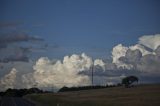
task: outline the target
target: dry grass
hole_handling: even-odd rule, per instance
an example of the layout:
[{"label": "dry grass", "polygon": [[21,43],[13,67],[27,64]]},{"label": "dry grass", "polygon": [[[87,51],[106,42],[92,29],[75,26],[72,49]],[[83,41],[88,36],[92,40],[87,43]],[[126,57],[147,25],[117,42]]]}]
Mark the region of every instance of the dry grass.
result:
[{"label": "dry grass", "polygon": [[67,92],[52,94],[37,94],[27,95],[26,97],[42,104],[42,106],[160,106],[160,85],[158,84],[156,85],[140,85],[136,87],[130,88],[119,87],[111,88],[100,89],[92,90],[77,91],[71,92]]}]

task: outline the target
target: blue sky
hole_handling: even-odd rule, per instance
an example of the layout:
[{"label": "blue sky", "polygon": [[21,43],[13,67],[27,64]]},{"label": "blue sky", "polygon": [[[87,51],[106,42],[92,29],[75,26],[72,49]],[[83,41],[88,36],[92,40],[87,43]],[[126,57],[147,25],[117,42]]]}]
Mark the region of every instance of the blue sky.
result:
[{"label": "blue sky", "polygon": [[38,36],[44,39],[47,44],[52,45],[56,45],[59,49],[49,50],[49,52],[43,53],[38,54],[44,56],[44,55],[54,58],[61,58],[65,55],[76,53],[80,53],[84,52],[89,55],[97,58],[105,58],[110,56],[110,52],[113,47],[118,44],[121,43],[128,46],[136,43],[138,38],[143,35],[147,35],[159,33],[160,29],[160,16],[159,12],[160,8],[160,0],[99,0],[0,0],[0,22],[4,22],[8,23],[11,22],[18,23],[15,28],[2,28],[1,33],[5,31],[8,32],[25,32],[29,34],[34,36]]},{"label": "blue sky", "polygon": [[97,84],[106,83],[106,82],[119,83],[122,77],[132,75],[137,75],[142,83],[152,83],[160,82],[160,14],[160,0],[0,0],[0,89],[22,87],[32,87],[39,82],[38,87],[44,87],[44,85],[50,87],[54,85],[56,87],[61,87],[57,84],[62,84],[62,87],[72,83],[74,85],[79,85],[79,86],[85,82],[89,84],[91,78],[89,73],[94,61],[94,73],[97,77],[95,79]]}]

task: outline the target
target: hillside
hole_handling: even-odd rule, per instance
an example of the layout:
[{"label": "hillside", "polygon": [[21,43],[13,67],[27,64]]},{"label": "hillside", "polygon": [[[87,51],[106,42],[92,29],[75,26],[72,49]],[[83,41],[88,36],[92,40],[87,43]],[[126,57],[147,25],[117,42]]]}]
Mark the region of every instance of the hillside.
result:
[{"label": "hillside", "polygon": [[77,91],[71,92],[66,92],[58,93],[52,94],[54,93],[42,94],[34,94],[25,96],[25,98],[27,98],[33,101],[35,101],[41,104],[43,105],[41,106],[160,106],[160,84],[155,84],[153,85],[140,85],[132,88],[116,87],[112,88],[108,88],[92,90]]}]

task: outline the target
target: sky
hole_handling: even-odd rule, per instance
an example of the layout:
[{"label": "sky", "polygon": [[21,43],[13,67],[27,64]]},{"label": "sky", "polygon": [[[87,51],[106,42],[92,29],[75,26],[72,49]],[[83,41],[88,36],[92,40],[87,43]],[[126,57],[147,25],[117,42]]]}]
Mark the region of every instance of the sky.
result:
[{"label": "sky", "polygon": [[[90,82],[87,76],[87,72],[82,72],[86,76],[78,76],[79,72],[74,74],[74,70],[88,70],[92,63],[90,59],[95,59],[97,64],[102,67],[102,69],[110,67],[108,70],[123,70],[116,76],[122,76],[126,74],[125,70],[136,70],[136,76],[137,74],[137,70],[142,70],[146,69],[146,65],[151,63],[147,63],[151,57],[146,55],[150,54],[151,55],[156,54],[157,57],[152,56],[153,61],[158,65],[159,61],[155,59],[159,59],[158,50],[159,43],[160,23],[160,13],[159,15],[160,7],[160,0],[86,0],[17,0],[0,0],[0,56],[1,54],[0,63],[1,70],[0,74],[1,80],[1,85],[8,83],[13,87],[13,83],[5,82],[5,75],[17,76],[16,73],[20,71],[21,74],[27,74],[22,77],[26,80],[29,75],[26,73],[37,73],[48,65],[52,67],[49,72],[54,72],[61,77],[64,77],[63,72],[65,70],[72,70],[72,77],[78,82],[66,82],[77,85],[86,80],[89,84]],[[26,85],[35,82],[42,86],[46,83],[50,84],[48,79],[43,82],[36,82],[36,75],[31,78],[35,81],[28,81]],[[77,67],[73,64],[69,64],[74,62],[78,65],[76,58],[84,64]],[[143,62],[141,62],[142,66],[134,65],[140,57]],[[66,68],[66,64],[63,62],[66,58],[70,67]],[[42,60],[45,64],[45,66],[40,66],[40,68],[38,63]],[[130,58],[135,56],[135,61],[131,63]],[[151,70],[157,70],[157,66],[154,65]],[[52,83],[60,77],[55,79],[50,77]],[[152,75],[152,82],[157,81],[158,76],[156,80]],[[57,70],[63,71],[61,73],[57,73]],[[57,85],[55,81],[55,87],[61,87]],[[88,66],[84,65],[86,60]],[[62,62],[61,64],[56,62],[60,61]],[[20,63],[23,67],[19,67]],[[25,66],[27,68],[22,71]],[[60,66],[55,66],[56,63]],[[63,58],[66,56],[71,56],[69,57]],[[41,78],[46,77],[42,75]],[[137,48],[140,51],[136,51]],[[99,74],[105,74],[104,72]],[[16,77],[10,79],[16,79]],[[70,78],[65,80],[71,80]]]},{"label": "sky", "polygon": [[61,47],[65,49],[62,54],[56,55],[59,58],[67,54],[76,53],[80,53],[85,51],[90,55],[102,58],[109,56],[111,48],[120,42],[126,45],[130,45],[135,43],[139,36],[159,33],[160,23],[159,19],[160,17],[159,12],[160,8],[159,6],[160,2],[157,0],[120,0],[84,0],[33,0],[1,0],[0,6],[1,8],[0,15],[1,13],[0,21],[6,23],[15,23],[19,24],[13,31],[21,32],[25,32],[31,35],[35,35],[40,37],[44,39],[47,43]]}]

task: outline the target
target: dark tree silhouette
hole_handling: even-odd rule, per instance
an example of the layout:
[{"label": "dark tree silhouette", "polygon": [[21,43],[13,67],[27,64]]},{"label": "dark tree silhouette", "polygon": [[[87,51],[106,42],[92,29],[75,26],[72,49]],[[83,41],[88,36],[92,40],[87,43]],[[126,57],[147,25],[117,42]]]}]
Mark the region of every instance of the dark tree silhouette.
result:
[{"label": "dark tree silhouette", "polygon": [[131,84],[135,82],[139,83],[138,82],[138,78],[135,76],[129,76],[122,79],[122,84],[126,86],[124,87],[130,87]]},{"label": "dark tree silhouette", "polygon": [[23,89],[9,89],[11,88],[7,89],[6,91],[2,92],[0,92],[0,96],[4,96],[13,97],[21,97],[28,94],[37,93],[43,93],[43,91],[37,88]]}]

